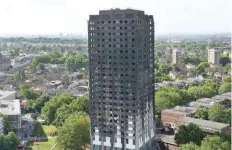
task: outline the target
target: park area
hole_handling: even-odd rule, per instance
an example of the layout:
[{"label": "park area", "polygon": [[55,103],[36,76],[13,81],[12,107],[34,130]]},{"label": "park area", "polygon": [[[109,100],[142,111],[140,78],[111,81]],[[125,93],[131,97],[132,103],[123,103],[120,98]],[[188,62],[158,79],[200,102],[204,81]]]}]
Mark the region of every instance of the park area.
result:
[{"label": "park area", "polygon": [[[53,150],[62,150],[56,145],[56,141],[57,129],[55,126],[41,125],[41,123],[36,123],[35,127],[34,128],[33,136],[37,136],[38,138],[34,138],[33,141],[29,141],[27,144],[27,146],[26,150],[51,150],[53,147]],[[37,139],[37,142],[35,142],[36,140]]]}]

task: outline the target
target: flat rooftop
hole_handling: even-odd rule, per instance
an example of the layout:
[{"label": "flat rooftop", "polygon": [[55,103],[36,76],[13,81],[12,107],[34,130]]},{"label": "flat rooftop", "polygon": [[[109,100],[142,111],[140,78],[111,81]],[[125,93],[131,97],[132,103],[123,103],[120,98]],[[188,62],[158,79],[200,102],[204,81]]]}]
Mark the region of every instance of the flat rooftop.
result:
[{"label": "flat rooftop", "polygon": [[176,106],[176,107],[169,109],[165,109],[161,111],[163,112],[167,112],[179,114],[191,114],[196,112],[197,108],[195,107],[181,106]]},{"label": "flat rooftop", "polygon": [[177,121],[180,125],[184,125],[192,123],[199,126],[201,128],[210,128],[212,130],[220,130],[224,128],[229,126],[229,124],[227,124],[216,122],[211,121],[207,120],[192,118],[188,117],[184,117],[177,120]]},{"label": "flat rooftop", "polygon": [[177,145],[177,144],[174,139],[175,136],[173,135],[165,135],[159,138],[163,141],[161,142],[167,143],[173,145]]},{"label": "flat rooftop", "polygon": [[211,98],[200,98],[202,99],[197,99],[196,102],[204,103],[209,104],[214,104],[216,102],[215,99]]},{"label": "flat rooftop", "polygon": [[0,113],[7,115],[19,115],[21,114],[20,105],[20,101],[18,100],[0,100]]},{"label": "flat rooftop", "polygon": [[190,102],[188,105],[188,106],[193,107],[201,107],[201,106],[209,108],[214,104],[203,103],[201,102]]},{"label": "flat rooftop", "polygon": [[0,100],[4,100],[6,96],[7,97],[11,95],[16,94],[16,91],[6,91],[0,90]]}]

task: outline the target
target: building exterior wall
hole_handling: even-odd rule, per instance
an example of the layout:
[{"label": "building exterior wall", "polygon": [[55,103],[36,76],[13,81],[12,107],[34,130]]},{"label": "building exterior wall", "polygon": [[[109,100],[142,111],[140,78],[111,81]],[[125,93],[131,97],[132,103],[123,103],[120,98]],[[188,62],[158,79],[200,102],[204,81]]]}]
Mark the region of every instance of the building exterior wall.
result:
[{"label": "building exterior wall", "polygon": [[21,128],[21,114],[17,114],[19,115],[8,115],[8,121],[9,129],[17,130],[17,129]]},{"label": "building exterior wall", "polygon": [[179,119],[183,117],[191,116],[191,114],[189,114],[178,112],[176,112],[172,111],[174,112],[167,111],[163,110],[165,111],[161,111],[161,121],[164,126],[168,126],[170,125],[174,128],[178,128],[177,118],[178,119]]},{"label": "building exterior wall", "polygon": [[173,49],[172,58],[172,64],[174,64],[178,66],[181,64],[181,50],[179,49],[175,49],[177,48]]},{"label": "building exterior wall", "polygon": [[208,52],[208,63],[214,65],[219,65],[219,55],[220,55],[218,50],[213,49],[209,49]]},{"label": "building exterior wall", "polygon": [[131,150],[147,149],[151,144],[151,142],[155,134],[153,115],[154,108],[154,25],[153,16],[145,15],[143,11],[131,10],[132,9],[121,10],[117,9],[115,10],[108,10],[100,11],[99,15],[91,15],[88,22],[88,40],[90,79],[89,83],[90,91],[90,100],[91,132],[91,149],[94,150],[112,149]]},{"label": "building exterior wall", "polygon": [[231,134],[231,127],[229,125],[228,127],[221,129],[221,133],[224,133]]}]

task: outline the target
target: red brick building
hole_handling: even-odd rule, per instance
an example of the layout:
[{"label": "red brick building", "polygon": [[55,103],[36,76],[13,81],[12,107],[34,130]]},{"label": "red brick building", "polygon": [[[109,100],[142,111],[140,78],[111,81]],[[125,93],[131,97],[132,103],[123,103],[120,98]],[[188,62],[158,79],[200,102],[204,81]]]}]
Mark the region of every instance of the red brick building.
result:
[{"label": "red brick building", "polygon": [[164,127],[165,126],[169,126],[169,125],[173,128],[175,128],[177,123],[177,119],[179,119],[183,117],[189,117],[193,116],[197,108],[192,107],[188,107],[176,106],[175,108],[171,109],[166,109],[161,111],[161,121]]}]

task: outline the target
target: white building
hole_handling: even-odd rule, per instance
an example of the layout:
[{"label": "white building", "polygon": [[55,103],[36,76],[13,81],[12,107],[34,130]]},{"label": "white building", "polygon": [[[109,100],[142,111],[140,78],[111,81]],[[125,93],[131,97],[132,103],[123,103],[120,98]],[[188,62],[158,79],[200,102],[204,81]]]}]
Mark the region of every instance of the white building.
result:
[{"label": "white building", "polygon": [[172,64],[178,65],[177,66],[181,64],[181,49],[175,48],[174,47],[172,54]]},{"label": "white building", "polygon": [[8,91],[0,90],[0,100],[12,100],[16,99],[16,91]]},{"label": "white building", "polygon": [[209,49],[208,52],[208,63],[211,65],[219,65],[219,50],[213,49]]},{"label": "white building", "polygon": [[21,128],[21,118],[20,101],[18,100],[0,100],[0,113],[1,113],[8,116],[8,125],[10,126],[8,126],[11,131],[11,129],[17,131],[17,129]]}]

